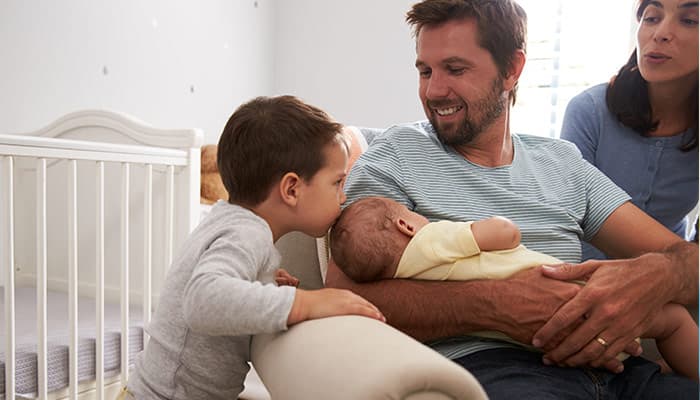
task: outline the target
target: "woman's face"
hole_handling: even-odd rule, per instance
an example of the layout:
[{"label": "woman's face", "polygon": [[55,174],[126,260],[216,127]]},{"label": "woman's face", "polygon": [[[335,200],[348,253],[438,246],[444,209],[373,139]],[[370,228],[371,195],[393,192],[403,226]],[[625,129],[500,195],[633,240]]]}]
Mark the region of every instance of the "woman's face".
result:
[{"label": "woman's face", "polygon": [[698,67],[698,0],[653,0],[644,2],[643,8],[637,32],[637,60],[642,77],[649,83],[656,83],[691,80],[697,81]]}]

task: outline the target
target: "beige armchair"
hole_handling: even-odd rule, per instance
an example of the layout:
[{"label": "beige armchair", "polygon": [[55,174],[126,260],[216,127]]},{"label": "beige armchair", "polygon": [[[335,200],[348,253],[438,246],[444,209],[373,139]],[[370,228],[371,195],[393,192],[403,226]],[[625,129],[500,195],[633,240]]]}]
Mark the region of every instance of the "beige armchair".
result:
[{"label": "beige armchair", "polygon": [[[472,375],[456,364],[424,345],[386,324],[368,318],[353,316],[344,316],[309,321],[296,325],[284,333],[256,336],[252,343],[252,362],[269,394],[250,377],[246,382],[246,391],[241,395],[241,399],[260,400],[268,398],[289,400],[300,399],[308,400],[319,399],[404,399],[408,400],[449,399],[487,399],[484,391]],[[315,239],[299,233],[291,233],[279,240],[277,245],[283,255],[283,266],[300,278],[303,288],[320,288],[322,283]],[[312,274],[308,273],[310,265],[314,266]]]}]

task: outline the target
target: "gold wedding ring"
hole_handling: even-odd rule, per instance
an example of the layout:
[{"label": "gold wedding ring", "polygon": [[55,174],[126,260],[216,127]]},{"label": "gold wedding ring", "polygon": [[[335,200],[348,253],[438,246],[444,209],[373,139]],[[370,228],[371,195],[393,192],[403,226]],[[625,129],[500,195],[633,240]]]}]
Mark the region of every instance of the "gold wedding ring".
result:
[{"label": "gold wedding ring", "polygon": [[600,337],[596,337],[596,341],[602,345],[603,346],[607,348],[608,347],[608,343],[602,338]]}]

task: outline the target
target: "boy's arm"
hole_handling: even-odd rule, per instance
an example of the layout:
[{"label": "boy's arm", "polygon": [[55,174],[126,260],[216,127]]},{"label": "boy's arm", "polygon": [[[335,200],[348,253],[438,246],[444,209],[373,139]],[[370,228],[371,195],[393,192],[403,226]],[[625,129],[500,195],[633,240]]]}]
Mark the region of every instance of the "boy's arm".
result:
[{"label": "boy's arm", "polygon": [[307,290],[297,289],[292,307],[286,323],[290,326],[294,324],[308,320],[340,315],[358,315],[376,319],[385,322],[386,320],[380,311],[374,305],[363,298],[347,290],[326,288],[328,289],[323,289],[308,291]]},{"label": "boy's arm", "polygon": [[[359,315],[380,320],[384,322],[385,319],[381,313],[373,304],[349,291],[334,289],[324,289],[312,291],[297,289],[295,293],[294,301],[286,322],[288,326],[307,320],[338,315]],[[295,277],[281,267],[275,273],[275,280],[278,286],[291,286],[298,287],[299,283],[299,279]]]},{"label": "boy's arm", "polygon": [[487,251],[504,250],[514,248],[520,244],[521,235],[518,226],[507,218],[495,216],[486,219],[472,222],[471,228],[474,239],[481,251]]}]

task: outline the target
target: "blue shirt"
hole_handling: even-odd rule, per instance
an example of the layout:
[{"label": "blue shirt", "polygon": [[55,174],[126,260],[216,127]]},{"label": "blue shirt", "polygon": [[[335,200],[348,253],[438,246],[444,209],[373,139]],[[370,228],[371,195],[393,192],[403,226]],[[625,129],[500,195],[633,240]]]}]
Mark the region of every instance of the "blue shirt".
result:
[{"label": "blue shirt", "polygon": [[[686,238],[686,226],[695,222],[686,220],[686,216],[698,203],[698,147],[684,153],[678,148],[692,136],[692,129],[677,135],[668,137],[643,137],[630,128],[622,125],[608,109],[605,100],[607,84],[601,84],[586,90],[572,99],[568,105],[563,122],[561,137],[576,144],[585,159],[598,168],[631,196],[633,203],[676,234],[686,239],[692,238],[692,231]],[[583,260],[593,258],[605,258],[604,254],[587,243],[583,243]]]}]

